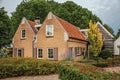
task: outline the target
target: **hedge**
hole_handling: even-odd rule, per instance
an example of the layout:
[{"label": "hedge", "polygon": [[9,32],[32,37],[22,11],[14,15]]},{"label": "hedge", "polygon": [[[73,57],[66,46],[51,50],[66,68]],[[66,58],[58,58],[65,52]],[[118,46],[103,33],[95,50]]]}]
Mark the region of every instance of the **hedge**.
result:
[{"label": "hedge", "polygon": [[57,63],[52,61],[51,63],[51,61],[47,61],[35,59],[26,58],[22,59],[24,58],[7,58],[5,59],[0,59],[0,78],[13,77],[17,76],[32,75],[43,75],[54,74],[58,72],[57,67]]},{"label": "hedge", "polygon": [[[115,74],[104,71],[103,71],[100,69],[95,68],[95,70],[93,67],[89,67],[88,69],[88,67],[84,67],[83,69],[83,67],[78,69],[73,66],[74,65],[70,66],[61,64],[60,66],[59,64],[59,71],[58,69],[59,77],[60,79],[63,80],[120,80],[120,75],[119,74]],[[78,66],[76,67],[80,67],[82,66]]]}]

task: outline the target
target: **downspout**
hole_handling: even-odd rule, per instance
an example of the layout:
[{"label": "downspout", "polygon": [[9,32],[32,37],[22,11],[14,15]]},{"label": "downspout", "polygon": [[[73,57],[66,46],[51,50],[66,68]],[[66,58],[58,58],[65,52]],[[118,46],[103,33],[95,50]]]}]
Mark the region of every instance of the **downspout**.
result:
[{"label": "downspout", "polygon": [[36,36],[34,36],[34,38],[32,42],[32,52],[33,54],[32,55],[34,59],[34,54],[35,50],[34,52],[35,45],[33,44],[35,44]]}]

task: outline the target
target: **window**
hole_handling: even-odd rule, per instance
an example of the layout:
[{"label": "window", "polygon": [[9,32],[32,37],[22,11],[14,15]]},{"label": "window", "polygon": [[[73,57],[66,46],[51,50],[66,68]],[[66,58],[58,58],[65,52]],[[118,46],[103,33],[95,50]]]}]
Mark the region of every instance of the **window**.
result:
[{"label": "window", "polygon": [[22,30],[21,33],[21,38],[24,39],[26,38],[26,30]]},{"label": "window", "polygon": [[81,48],[79,47],[75,47],[75,52],[76,56],[82,55],[81,54]]},{"label": "window", "polygon": [[18,57],[22,57],[22,49],[18,49]]},{"label": "window", "polygon": [[38,49],[37,56],[37,58],[42,58],[43,56],[43,50],[42,49]]},{"label": "window", "polygon": [[54,49],[50,48],[49,47],[47,52],[48,54],[48,59],[54,59]]},{"label": "window", "polygon": [[53,25],[46,25],[46,36],[53,36]]}]

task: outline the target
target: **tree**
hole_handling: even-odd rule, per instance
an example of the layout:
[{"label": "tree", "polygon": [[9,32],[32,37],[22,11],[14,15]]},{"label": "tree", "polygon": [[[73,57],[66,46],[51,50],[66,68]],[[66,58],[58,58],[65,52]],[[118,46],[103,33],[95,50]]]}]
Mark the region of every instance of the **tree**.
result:
[{"label": "tree", "polygon": [[88,37],[90,41],[90,51],[93,55],[94,56],[96,57],[100,54],[103,44],[102,34],[100,33],[99,29],[96,25],[96,23],[92,23],[92,21],[90,21],[89,24]]},{"label": "tree", "polygon": [[12,13],[11,21],[14,33],[13,31],[13,35],[16,30],[18,26],[19,25],[22,18],[22,17],[26,17],[28,19],[33,20],[36,18],[34,17],[39,17],[41,22],[41,24],[44,20],[49,11],[51,11],[57,16],[75,25],[76,26],[77,26],[83,29],[88,28],[89,24],[88,24],[90,20],[94,21],[95,22],[99,21],[100,23],[101,21],[97,16],[92,14],[93,13],[86,8],[83,8],[75,3],[71,1],[67,1],[64,3],[60,3],[56,2],[53,0],[23,0],[25,1],[21,2],[21,4],[17,6],[16,10],[17,11]]},{"label": "tree", "polygon": [[116,40],[120,35],[120,29],[118,29],[118,31],[116,35]]},{"label": "tree", "polygon": [[102,25],[113,35],[114,35],[114,32],[112,28],[106,24]]},{"label": "tree", "polygon": [[11,30],[10,25],[10,20],[8,16],[6,11],[5,11],[3,7],[1,8],[0,9],[0,49],[4,46],[10,43],[11,39],[10,41],[11,37],[10,35],[11,31],[10,33]]}]

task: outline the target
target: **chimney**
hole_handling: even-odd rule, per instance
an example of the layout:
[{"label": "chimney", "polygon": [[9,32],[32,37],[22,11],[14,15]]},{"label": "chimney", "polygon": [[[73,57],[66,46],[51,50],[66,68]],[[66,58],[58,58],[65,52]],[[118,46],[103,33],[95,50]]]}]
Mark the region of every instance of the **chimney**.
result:
[{"label": "chimney", "polygon": [[39,17],[36,17],[34,21],[35,21],[36,25],[39,25],[40,24],[40,20]]}]

